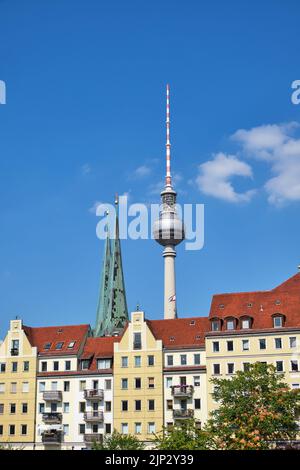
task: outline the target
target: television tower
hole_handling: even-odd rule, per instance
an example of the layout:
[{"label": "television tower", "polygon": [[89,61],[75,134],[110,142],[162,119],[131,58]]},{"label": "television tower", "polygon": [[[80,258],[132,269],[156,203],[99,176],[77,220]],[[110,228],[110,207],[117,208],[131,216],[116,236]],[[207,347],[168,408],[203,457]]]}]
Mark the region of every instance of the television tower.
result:
[{"label": "television tower", "polygon": [[177,194],[172,185],[171,170],[170,117],[170,88],[167,84],[166,98],[166,169],[165,186],[161,193],[161,208],[158,220],[154,222],[153,233],[154,238],[160,245],[164,246],[163,254],[164,260],[164,319],[172,319],[177,318],[176,297],[175,269],[176,245],[184,240],[184,226],[176,211],[176,198]]}]

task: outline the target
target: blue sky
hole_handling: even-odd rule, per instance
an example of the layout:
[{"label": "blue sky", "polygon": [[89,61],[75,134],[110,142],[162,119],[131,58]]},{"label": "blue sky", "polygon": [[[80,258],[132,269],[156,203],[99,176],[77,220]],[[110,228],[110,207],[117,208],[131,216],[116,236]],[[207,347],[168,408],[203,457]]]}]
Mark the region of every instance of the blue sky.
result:
[{"label": "blue sky", "polygon": [[[164,175],[165,114],[165,86],[168,81],[171,87],[171,124],[172,162],[179,202],[205,203],[205,247],[200,251],[187,251],[179,246],[176,263],[178,308],[180,316],[207,315],[213,293],[271,288],[296,272],[299,263],[300,157],[299,135],[300,107],[291,103],[291,82],[300,78],[299,1],[202,1],[154,0],[150,1],[48,0],[1,0],[0,5],[0,79],[6,82],[8,104],[0,106],[0,206],[1,214],[0,247],[0,336],[4,335],[10,319],[17,315],[32,326],[94,322],[104,242],[97,239],[95,232],[98,219],[92,209],[96,201],[113,201],[114,193],[129,193],[130,202],[159,202],[159,193],[154,192]],[[121,244],[129,310],[139,302],[149,318],[163,318],[163,261],[160,248],[154,241],[130,240]]]}]

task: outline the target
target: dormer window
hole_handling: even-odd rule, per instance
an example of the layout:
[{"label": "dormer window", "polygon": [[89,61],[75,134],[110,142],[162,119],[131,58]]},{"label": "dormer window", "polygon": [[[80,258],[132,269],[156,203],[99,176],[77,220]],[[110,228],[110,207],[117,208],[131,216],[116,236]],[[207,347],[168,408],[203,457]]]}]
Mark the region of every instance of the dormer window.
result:
[{"label": "dormer window", "polygon": [[52,342],[51,344],[51,342],[47,342],[46,344],[45,342],[44,349],[45,350],[49,350],[51,347]]},{"label": "dormer window", "polygon": [[220,331],[221,327],[220,329],[220,320],[218,319],[213,319],[211,323],[211,327],[212,331]]},{"label": "dormer window", "polygon": [[234,330],[235,328],[235,319],[231,318],[229,319],[227,319],[226,322],[226,329],[229,330]]},{"label": "dormer window", "polygon": [[252,308],[253,304],[251,302],[247,304],[247,306],[248,308]]},{"label": "dormer window", "polygon": [[76,341],[71,341],[68,346],[68,349],[73,349],[75,345]]},{"label": "dormer window", "polygon": [[283,325],[283,316],[281,315],[274,315],[273,318],[273,327],[276,328],[281,328]]},{"label": "dormer window", "polygon": [[241,330],[242,329],[250,329],[252,324],[252,318],[250,317],[245,316],[240,319]]},{"label": "dormer window", "polygon": [[58,350],[62,349],[64,343],[62,342],[58,342],[56,345],[55,349]]},{"label": "dormer window", "polygon": [[225,305],[224,304],[220,304],[219,307],[220,309],[224,309]]},{"label": "dormer window", "polygon": [[89,366],[90,361],[88,360],[82,360],[81,363],[81,370],[86,370],[90,367]]}]

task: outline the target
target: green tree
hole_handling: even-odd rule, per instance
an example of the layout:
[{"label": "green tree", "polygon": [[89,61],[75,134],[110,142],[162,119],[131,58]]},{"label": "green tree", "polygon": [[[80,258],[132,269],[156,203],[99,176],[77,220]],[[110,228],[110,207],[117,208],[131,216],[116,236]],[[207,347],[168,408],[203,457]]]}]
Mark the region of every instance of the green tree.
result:
[{"label": "green tree", "polygon": [[155,435],[154,443],[156,448],[160,450],[205,450],[209,449],[210,438],[209,433],[198,428],[195,420],[190,420],[186,421],[179,425],[175,425],[170,428],[164,428],[162,432]]},{"label": "green tree", "polygon": [[247,371],[238,371],[232,379],[212,379],[211,381],[215,387],[213,398],[218,404],[218,408],[212,412],[209,420],[205,428],[208,433],[213,436],[212,445],[214,449],[252,450],[271,449],[275,440],[290,440],[296,437],[298,428],[297,421],[300,409],[300,395],[297,389],[291,390],[283,380],[283,374],[278,374],[273,366],[255,362]]},{"label": "green tree", "polygon": [[103,443],[94,443],[91,450],[144,450],[144,444],[140,441],[134,436],[129,434],[120,434],[116,430],[110,435],[106,435],[104,438]]}]

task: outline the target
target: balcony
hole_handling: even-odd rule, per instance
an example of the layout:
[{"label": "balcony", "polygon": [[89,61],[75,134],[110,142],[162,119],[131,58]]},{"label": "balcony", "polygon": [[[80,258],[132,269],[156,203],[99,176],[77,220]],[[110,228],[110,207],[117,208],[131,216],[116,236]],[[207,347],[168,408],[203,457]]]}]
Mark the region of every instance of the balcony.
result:
[{"label": "balcony", "polygon": [[173,386],[172,389],[172,394],[174,397],[175,398],[188,398],[192,397],[194,391],[194,387],[191,385],[179,385],[177,386]]},{"label": "balcony", "polygon": [[62,392],[60,391],[44,391],[43,394],[43,399],[46,401],[57,402],[61,402],[62,400]]},{"label": "balcony", "polygon": [[18,356],[19,354],[19,349],[17,348],[12,348],[11,351],[11,356]]},{"label": "balcony", "polygon": [[176,419],[190,419],[194,417],[194,410],[192,409],[183,410],[181,409],[174,409],[173,412],[173,418]]},{"label": "balcony", "polygon": [[51,413],[43,413],[42,418],[43,422],[47,424],[60,424],[62,421],[62,414],[60,413],[53,412]]},{"label": "balcony", "polygon": [[84,413],[84,420],[87,422],[102,422],[103,420],[103,412],[101,411],[91,411],[93,412],[88,412]]},{"label": "balcony", "polygon": [[85,443],[90,444],[94,443],[94,442],[98,443],[102,443],[103,441],[103,434],[97,433],[93,433],[89,434],[84,434],[84,439]]},{"label": "balcony", "polygon": [[104,393],[102,389],[88,389],[84,391],[84,395],[85,399],[90,400],[102,400],[104,396]]},{"label": "balcony", "polygon": [[60,431],[46,431],[42,433],[42,442],[45,444],[55,445],[59,445],[60,444],[62,439],[62,435]]}]

